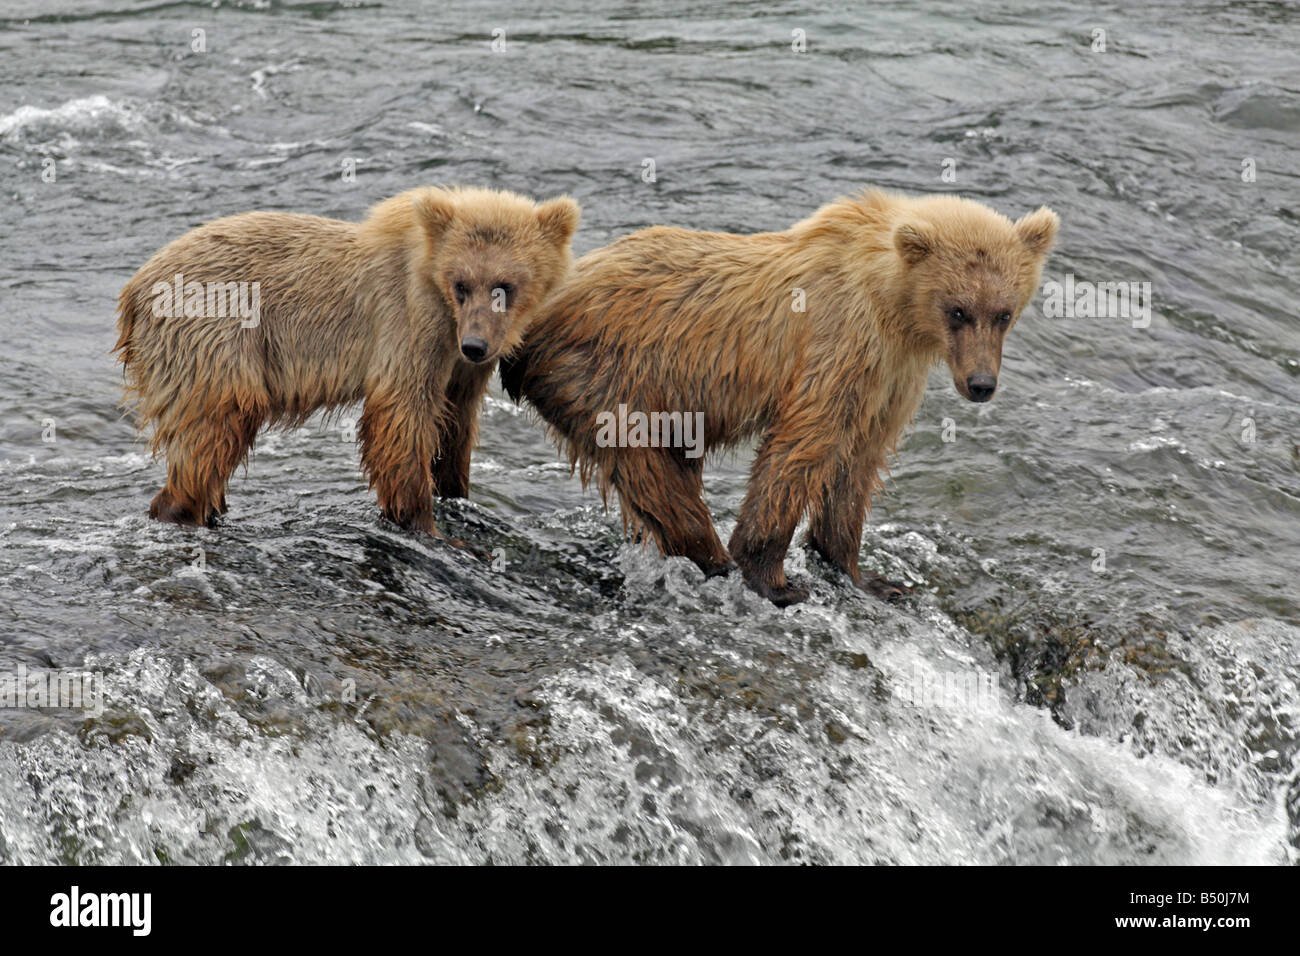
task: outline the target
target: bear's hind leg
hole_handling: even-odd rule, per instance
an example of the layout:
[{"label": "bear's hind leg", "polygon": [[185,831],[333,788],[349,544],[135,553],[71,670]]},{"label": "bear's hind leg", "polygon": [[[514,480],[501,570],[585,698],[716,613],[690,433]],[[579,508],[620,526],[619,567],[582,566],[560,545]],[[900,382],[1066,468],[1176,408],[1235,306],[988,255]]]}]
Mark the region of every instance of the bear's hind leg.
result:
[{"label": "bear's hind leg", "polygon": [[226,509],[225,489],[230,476],[245,458],[264,419],[264,413],[258,408],[241,408],[233,403],[228,403],[210,417],[193,417],[171,429],[172,434],[162,440],[168,467],[168,480],[151,503],[149,513],[152,519],[184,525],[211,526]]},{"label": "bear's hind leg", "polygon": [[169,467],[169,476],[164,486],[152,499],[149,510],[149,518],[162,522],[195,526],[211,526],[214,522],[212,514],[205,516],[202,504],[180,489],[181,482]]},{"label": "bear's hind leg", "polygon": [[651,448],[620,449],[610,472],[610,480],[618,492],[627,523],[645,530],[656,542],[665,555],[688,557],[709,577],[727,573],[735,567],[717,535],[703,497],[702,467],[699,462],[688,462],[675,451]]}]

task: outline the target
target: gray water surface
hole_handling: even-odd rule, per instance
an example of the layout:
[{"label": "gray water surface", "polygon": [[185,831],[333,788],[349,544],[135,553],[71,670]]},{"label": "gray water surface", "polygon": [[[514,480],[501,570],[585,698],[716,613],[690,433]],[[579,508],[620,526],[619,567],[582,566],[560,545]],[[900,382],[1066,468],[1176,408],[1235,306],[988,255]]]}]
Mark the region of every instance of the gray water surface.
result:
[{"label": "gray water surface", "polygon": [[[823,12],[797,4],[699,2],[613,5],[469,3],[133,3],[0,3],[0,668],[84,668],[104,675],[103,713],[0,708],[0,862],[516,862],[1287,863],[1300,845],[1300,606],[1300,59],[1300,12],[1294,4],[870,3]],[[499,186],[541,197],[568,191],[585,205],[579,252],[653,223],[744,232],[783,228],[832,198],[871,185],[908,191],[956,190],[1014,216],[1048,203],[1064,222],[1044,280],[1151,282],[1150,326],[1121,317],[1046,318],[1040,296],[1009,338],[998,397],[983,407],[963,402],[939,368],[861,545],[864,565],[916,584],[916,599],[890,607],[854,590],[795,547],[787,568],[812,583],[812,600],[782,612],[741,586],[622,543],[619,517],[571,477],[533,417],[494,392],[485,409],[470,501],[439,506],[440,525],[498,555],[494,566],[383,524],[360,473],[347,413],[265,436],[231,484],[225,525],[197,532],[149,522],[145,512],[164,475],[121,413],[112,316],[119,288],[156,248],[202,221],[257,208],[357,218],[377,199],[438,181]],[[724,541],[744,494],[748,453],[713,463],[706,487]]]}]

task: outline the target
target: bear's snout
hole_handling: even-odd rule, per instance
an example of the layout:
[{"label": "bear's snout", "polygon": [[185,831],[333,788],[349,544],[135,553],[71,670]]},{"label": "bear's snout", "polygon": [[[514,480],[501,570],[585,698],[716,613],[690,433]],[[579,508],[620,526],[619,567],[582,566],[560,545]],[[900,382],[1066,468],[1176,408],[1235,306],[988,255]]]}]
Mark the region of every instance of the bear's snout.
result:
[{"label": "bear's snout", "polygon": [[466,337],[461,340],[460,348],[464,357],[471,362],[480,363],[486,359],[488,354],[488,344],[485,340],[475,337]]},{"label": "bear's snout", "polygon": [[987,402],[992,398],[997,386],[996,375],[978,374],[967,377],[966,382],[968,397],[971,401],[979,403]]}]

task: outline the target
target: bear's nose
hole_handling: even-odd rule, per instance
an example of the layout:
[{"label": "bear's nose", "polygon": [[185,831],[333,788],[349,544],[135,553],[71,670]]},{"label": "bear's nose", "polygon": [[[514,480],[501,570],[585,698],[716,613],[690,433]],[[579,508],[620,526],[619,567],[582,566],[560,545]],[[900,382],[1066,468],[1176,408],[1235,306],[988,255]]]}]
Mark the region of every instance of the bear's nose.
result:
[{"label": "bear's nose", "polygon": [[476,363],[481,362],[486,358],[488,351],[488,343],[482,339],[478,338],[467,337],[462,340],[461,345],[461,350],[466,359]]},{"label": "bear's nose", "polygon": [[997,383],[996,377],[992,375],[972,375],[967,378],[966,382],[970,399],[975,402],[986,402],[993,396]]}]

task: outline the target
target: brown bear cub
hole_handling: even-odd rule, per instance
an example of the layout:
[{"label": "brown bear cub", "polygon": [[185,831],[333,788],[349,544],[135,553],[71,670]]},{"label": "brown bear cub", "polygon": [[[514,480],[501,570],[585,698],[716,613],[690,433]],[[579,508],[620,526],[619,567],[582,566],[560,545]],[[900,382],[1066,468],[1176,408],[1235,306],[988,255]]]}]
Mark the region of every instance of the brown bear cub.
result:
[{"label": "brown bear cub", "polygon": [[165,451],[168,479],[149,507],[151,518],[183,524],[211,524],[225,509],[225,485],[263,425],[300,426],[314,410],[365,401],[359,428],[362,463],[385,516],[401,526],[436,535],[431,497],[465,497],[478,408],[497,359],[518,345],[538,306],[572,269],[570,245],[580,210],[567,196],[539,204],[513,193],[479,189],[423,188],[378,203],[360,224],[288,213],[256,212],[224,218],[199,227],[162,248],[129,282],[120,295],[117,346],[141,428],[153,424],[153,452]]},{"label": "brown bear cub", "polygon": [[[887,598],[906,590],[858,568],[864,515],[884,469],[920,402],[930,366],[945,358],[959,394],[975,403],[990,400],[996,387],[1004,337],[1034,294],[1059,220],[1043,207],[1014,223],[983,205],[949,195],[909,198],[870,191],[826,206],[784,232],[736,235],[653,226],[586,255],[532,326],[520,350],[501,364],[502,383],[516,400],[525,396],[549,424],[585,484],[595,474],[602,495],[617,489],[626,525],[669,555],[687,556],[709,575],[724,573],[737,563],[750,587],[781,606],[804,600],[808,591],[787,582],[782,563],[798,522],[809,517],[809,545],[863,588]],[[758,450],[729,549],[723,549],[702,496],[702,453],[758,437]],[[695,449],[680,440],[693,419],[703,427]],[[621,416],[617,441],[608,425],[613,414]],[[640,427],[622,428],[637,413]]]}]

